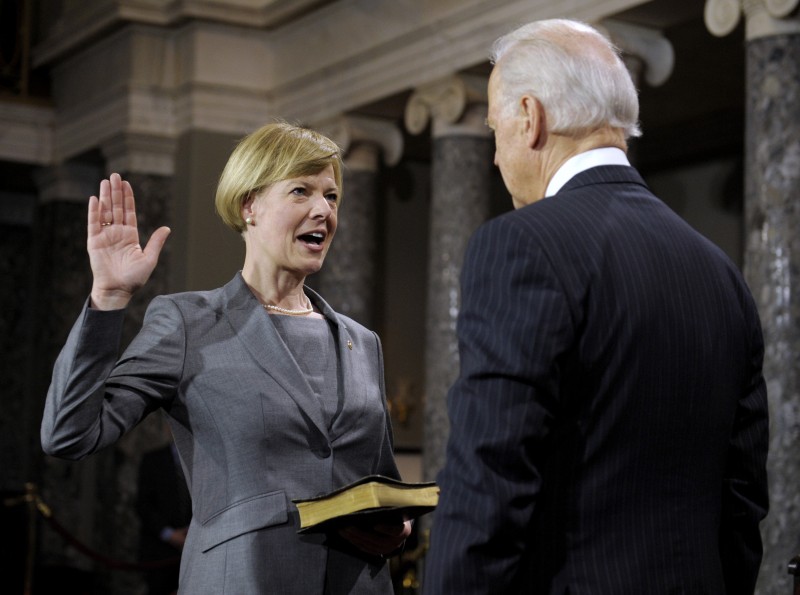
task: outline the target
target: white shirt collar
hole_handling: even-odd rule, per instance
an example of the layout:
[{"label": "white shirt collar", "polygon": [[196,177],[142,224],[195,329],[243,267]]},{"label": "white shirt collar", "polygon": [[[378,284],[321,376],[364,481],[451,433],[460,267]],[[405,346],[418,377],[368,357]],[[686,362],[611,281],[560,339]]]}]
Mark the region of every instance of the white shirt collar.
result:
[{"label": "white shirt collar", "polygon": [[587,151],[574,156],[567,160],[557,171],[547,186],[545,197],[553,196],[574,176],[590,168],[605,165],[630,165],[625,152],[615,147],[605,147]]}]

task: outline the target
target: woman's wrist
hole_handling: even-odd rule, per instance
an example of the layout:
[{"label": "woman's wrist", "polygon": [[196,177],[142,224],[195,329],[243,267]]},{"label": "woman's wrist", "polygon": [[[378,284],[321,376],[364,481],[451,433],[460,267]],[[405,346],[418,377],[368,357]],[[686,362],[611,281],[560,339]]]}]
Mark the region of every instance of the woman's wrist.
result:
[{"label": "woman's wrist", "polygon": [[126,308],[133,296],[128,292],[120,290],[106,290],[93,287],[90,296],[90,307],[99,310],[117,310]]}]

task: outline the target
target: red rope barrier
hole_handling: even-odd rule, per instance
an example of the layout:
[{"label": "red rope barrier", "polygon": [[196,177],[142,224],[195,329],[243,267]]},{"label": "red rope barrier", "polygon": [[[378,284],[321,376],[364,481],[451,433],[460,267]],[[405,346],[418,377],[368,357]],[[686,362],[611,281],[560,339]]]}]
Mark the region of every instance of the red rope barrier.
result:
[{"label": "red rope barrier", "polygon": [[[173,557],[161,560],[145,561],[134,563],[117,560],[109,557],[91,548],[76,538],[62,525],[55,519],[50,508],[40,499],[35,484],[27,483],[26,492],[23,496],[7,499],[3,502],[5,506],[14,506],[25,503],[29,504],[29,509],[35,508],[48,523],[50,527],[64,539],[67,543],[86,556],[111,569],[127,571],[144,571],[175,566],[180,563],[180,556]],[[33,526],[35,513],[31,509],[29,523]]]},{"label": "red rope barrier", "polygon": [[106,556],[94,550],[77,539],[52,516],[43,515],[49,524],[67,543],[86,556],[111,569],[127,571],[143,571],[174,566],[180,564],[180,556],[170,558],[162,560],[146,561],[135,563],[120,561]]}]

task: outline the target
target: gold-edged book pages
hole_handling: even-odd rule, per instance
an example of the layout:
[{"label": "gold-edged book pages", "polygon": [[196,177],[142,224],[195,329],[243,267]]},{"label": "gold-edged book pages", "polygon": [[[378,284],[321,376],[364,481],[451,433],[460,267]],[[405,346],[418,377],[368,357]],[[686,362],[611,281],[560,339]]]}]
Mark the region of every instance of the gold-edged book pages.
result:
[{"label": "gold-edged book pages", "polygon": [[307,499],[293,500],[297,507],[300,519],[300,532],[327,531],[337,526],[347,524],[375,524],[383,522],[395,522],[411,519],[434,510],[438,503],[439,489],[435,482],[410,483],[379,475],[369,475],[325,495]]}]

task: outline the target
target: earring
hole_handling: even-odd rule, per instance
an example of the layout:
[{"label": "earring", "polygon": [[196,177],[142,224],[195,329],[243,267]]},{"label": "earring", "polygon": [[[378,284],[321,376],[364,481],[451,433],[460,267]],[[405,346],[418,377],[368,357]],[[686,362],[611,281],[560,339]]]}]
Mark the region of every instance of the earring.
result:
[{"label": "earring", "polygon": [[245,220],[246,224],[251,225],[253,224],[253,218],[248,216]]}]

